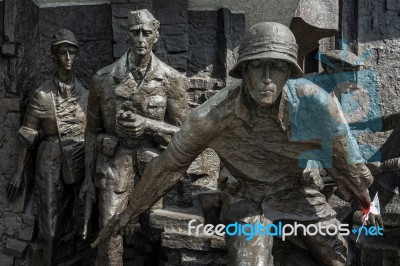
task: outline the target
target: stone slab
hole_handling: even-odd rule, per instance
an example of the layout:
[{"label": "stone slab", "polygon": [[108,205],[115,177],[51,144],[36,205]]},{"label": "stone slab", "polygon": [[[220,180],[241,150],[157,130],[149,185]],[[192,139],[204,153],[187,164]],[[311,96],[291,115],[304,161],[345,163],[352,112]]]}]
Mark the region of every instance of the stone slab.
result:
[{"label": "stone slab", "polygon": [[163,229],[167,228],[170,230],[174,230],[178,231],[187,232],[189,222],[194,219],[196,221],[192,223],[194,226],[204,222],[204,218],[202,216],[191,214],[175,211],[166,210],[162,210],[158,209],[159,210],[151,210],[149,217],[149,225],[157,229]]},{"label": "stone slab", "polygon": [[88,5],[94,5],[109,4],[110,2],[115,0],[35,0],[34,2],[41,8],[47,8],[65,6],[69,6]]},{"label": "stone slab", "polygon": [[23,222],[21,224],[20,229],[18,233],[18,237],[20,240],[31,241],[33,240],[34,231],[35,227],[35,217],[28,215],[23,215],[22,218]]},{"label": "stone slab", "polygon": [[4,253],[7,255],[13,256],[14,257],[21,258],[23,257],[27,247],[27,243],[19,240],[8,238],[4,249]]},{"label": "stone slab", "polygon": [[162,237],[161,242],[163,247],[171,248],[176,249],[183,249],[196,250],[209,251],[211,247],[211,243],[210,239],[200,236],[196,236],[194,237],[193,235],[189,236],[186,232],[164,232],[163,234],[162,232]]},{"label": "stone slab", "polygon": [[14,257],[4,254],[0,253],[0,262],[2,266],[4,265],[5,266],[13,266],[14,264]]}]

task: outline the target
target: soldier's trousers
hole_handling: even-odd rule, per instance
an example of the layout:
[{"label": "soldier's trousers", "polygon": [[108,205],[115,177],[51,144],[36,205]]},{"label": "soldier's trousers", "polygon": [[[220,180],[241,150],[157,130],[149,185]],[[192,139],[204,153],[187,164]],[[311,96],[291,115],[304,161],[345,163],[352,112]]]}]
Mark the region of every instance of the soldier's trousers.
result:
[{"label": "soldier's trousers", "polygon": [[[103,228],[115,213],[120,202],[124,201],[128,205],[129,192],[131,187],[133,187],[135,180],[140,174],[149,160],[158,154],[153,149],[142,147],[127,148],[120,146],[115,155],[111,158],[101,153],[98,153],[96,173],[96,185],[99,195],[99,200],[100,228]],[[123,265],[123,236],[116,236],[107,241],[103,241],[98,247],[97,266],[118,266]]]},{"label": "soldier's trousers", "polygon": [[[123,236],[118,235],[100,243],[98,247],[98,254],[96,264],[98,266],[123,266]],[[103,228],[111,218],[113,216],[118,205],[124,198],[129,197],[128,192],[120,193],[110,190],[99,190],[99,201],[100,223],[100,228]]]},{"label": "soldier's trousers", "polygon": [[68,222],[66,213],[69,209],[72,195],[68,195],[66,187],[63,180],[61,172],[62,156],[60,144],[49,141],[42,141],[39,145],[35,169],[35,196],[34,200],[35,212],[38,222],[38,241],[42,247],[42,253],[39,259],[41,262],[34,262],[35,265],[40,265],[47,266],[54,265],[57,259],[56,254],[59,240],[64,232],[66,224]]},{"label": "soldier's trousers", "polygon": [[[336,214],[326,201],[325,197],[316,189],[312,187],[306,187],[299,185],[298,180],[294,177],[272,184],[256,184],[248,182],[242,182],[240,189],[233,192],[223,192],[222,200],[221,219],[225,224],[235,223],[246,224],[256,224],[260,222],[265,225],[272,223],[276,224],[280,221],[284,224],[297,222],[305,225],[321,223],[322,227],[332,223],[338,225],[339,221],[335,218]],[[226,235],[226,240],[230,266],[271,266],[275,264],[272,253],[273,237],[268,235],[256,235],[250,240],[245,239],[249,236],[241,235],[230,236]],[[313,259],[317,261],[319,265],[340,266],[345,265],[347,256],[347,244],[342,235],[325,235],[305,236],[300,232],[297,237],[286,239],[298,244],[312,254]],[[292,261],[290,265],[296,265]]]}]

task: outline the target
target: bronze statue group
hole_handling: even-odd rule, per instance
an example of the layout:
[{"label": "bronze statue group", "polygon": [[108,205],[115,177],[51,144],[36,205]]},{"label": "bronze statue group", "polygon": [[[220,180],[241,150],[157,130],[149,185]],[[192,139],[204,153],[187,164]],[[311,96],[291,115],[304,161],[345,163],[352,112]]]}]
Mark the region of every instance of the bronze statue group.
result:
[{"label": "bronze statue group", "polygon": [[[41,210],[38,214],[38,241],[43,244],[42,265],[55,265],[54,250],[65,213],[66,186],[82,179],[81,196],[86,202],[86,223],[93,203],[98,208],[100,229],[96,265],[123,265],[123,248],[122,235],[129,232],[127,225],[137,223],[139,215],[150,208],[173,187],[196,157],[209,146],[218,154],[224,167],[242,184],[238,191],[222,191],[221,220],[225,223],[272,223],[283,221],[287,223],[300,222],[304,224],[339,224],[336,214],[314,182],[301,182],[308,158],[303,156],[309,150],[320,150],[327,144],[329,151],[309,158],[319,160],[335,182],[346,201],[358,201],[360,208],[367,209],[371,202],[368,189],[374,179],[362,158],[337,98],[316,84],[302,83],[303,72],[297,61],[298,47],[293,33],[284,25],[271,22],[258,23],[247,30],[240,44],[238,61],[228,75],[241,80],[219,91],[216,95],[189,113],[184,77],[178,72],[161,61],[153,54],[152,48],[159,38],[159,23],[147,9],[129,12],[127,30],[129,50],[114,63],[97,71],[87,92],[73,74],[73,67],[78,57],[79,45],[72,32],[64,29],[54,34],[51,49],[58,66],[53,79],[47,81],[34,92],[19,132],[22,148],[19,153],[17,170],[9,185],[8,198],[14,200],[22,185],[23,172],[29,151],[38,142],[35,172],[35,205]],[[272,236],[256,236],[249,242],[242,236],[226,236],[229,265],[273,265],[272,246]],[[345,265],[348,249],[346,240],[340,235],[317,235],[311,236],[300,235],[296,237],[321,265]],[[370,216],[371,222],[378,217]],[[87,234],[86,226],[83,235]]]}]

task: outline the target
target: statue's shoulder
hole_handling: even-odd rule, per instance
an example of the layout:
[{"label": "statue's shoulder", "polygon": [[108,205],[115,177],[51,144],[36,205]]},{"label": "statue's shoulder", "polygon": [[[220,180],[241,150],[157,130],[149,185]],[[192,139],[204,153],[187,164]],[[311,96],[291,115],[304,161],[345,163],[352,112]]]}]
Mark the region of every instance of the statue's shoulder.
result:
[{"label": "statue's shoulder", "polygon": [[226,87],[213,96],[201,105],[191,112],[196,112],[200,116],[207,116],[218,117],[222,119],[226,116],[230,116],[236,112],[237,104],[242,101],[241,96],[241,86],[242,86],[241,82],[236,82],[231,85]]},{"label": "statue's shoulder", "polygon": [[[292,117],[296,117],[299,125],[303,124],[310,128],[312,126],[316,128],[316,133],[321,133],[321,128],[323,133],[339,132],[339,128],[344,128],[341,126],[347,124],[344,117],[339,103],[336,97],[328,93],[318,85],[311,81],[303,78],[290,80],[286,84],[288,103],[290,107]],[[335,127],[334,131],[331,130]]]},{"label": "statue's shoulder", "polygon": [[82,98],[87,99],[88,97],[89,92],[81,83],[78,79],[75,79],[75,86],[78,92],[81,97]]},{"label": "statue's shoulder", "polygon": [[186,123],[189,123],[193,129],[195,131],[199,134],[216,134],[225,128],[229,127],[231,121],[237,117],[236,107],[237,100],[241,99],[240,98],[240,92],[241,84],[235,84],[225,88],[221,90],[215,95],[201,105],[191,111],[189,115]]},{"label": "statue's shoulder", "polygon": [[52,92],[57,89],[56,87],[53,79],[51,79],[46,81],[42,84],[36,89],[34,91],[32,94],[32,98],[39,100],[43,100],[48,98],[51,97],[51,92]]},{"label": "statue's shoulder", "polygon": [[96,75],[100,76],[107,75],[113,75],[113,74],[118,68],[125,67],[126,65],[127,52],[124,55],[113,63],[101,69],[96,72]]},{"label": "statue's shoulder", "polygon": [[322,104],[326,104],[329,97],[329,94],[317,84],[310,80],[305,78],[294,79],[288,80],[285,87],[289,100],[301,101],[306,99],[314,103]]},{"label": "statue's shoulder", "polygon": [[164,77],[172,79],[179,79],[177,78],[183,79],[184,77],[181,73],[172,67],[168,65],[162,61],[154,55],[153,54],[153,58],[156,69],[156,71],[163,75]]},{"label": "statue's shoulder", "polygon": [[120,60],[117,60],[117,61],[101,69],[96,72],[96,75],[101,76],[108,74],[110,74],[114,72],[118,65],[118,61]]}]

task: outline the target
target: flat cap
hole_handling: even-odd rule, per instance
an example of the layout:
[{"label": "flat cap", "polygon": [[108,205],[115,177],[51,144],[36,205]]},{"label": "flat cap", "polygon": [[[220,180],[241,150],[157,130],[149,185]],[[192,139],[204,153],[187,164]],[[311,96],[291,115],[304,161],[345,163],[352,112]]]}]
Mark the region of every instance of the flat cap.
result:
[{"label": "flat cap", "polygon": [[53,35],[52,40],[51,46],[54,46],[63,43],[68,43],[75,46],[79,47],[79,45],[74,34],[69,30],[65,29],[61,29]]}]

